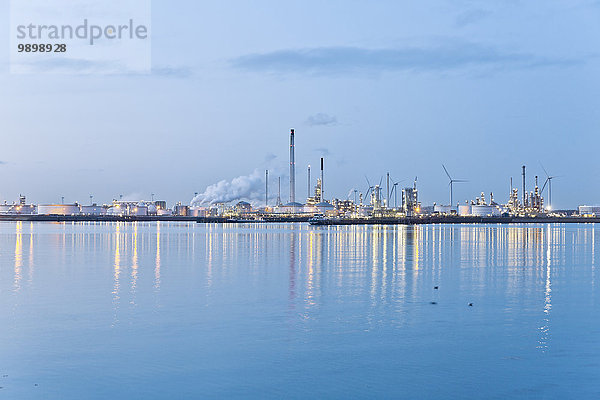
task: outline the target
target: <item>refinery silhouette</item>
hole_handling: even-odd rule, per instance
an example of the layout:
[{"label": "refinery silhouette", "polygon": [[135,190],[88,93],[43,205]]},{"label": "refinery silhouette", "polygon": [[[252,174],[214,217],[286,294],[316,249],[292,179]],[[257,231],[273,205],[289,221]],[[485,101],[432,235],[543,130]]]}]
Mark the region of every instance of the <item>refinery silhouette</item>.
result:
[{"label": "refinery silhouette", "polygon": [[[400,189],[400,181],[394,181],[388,172],[374,185],[366,176],[367,190],[363,193],[353,188],[345,199],[326,197],[325,184],[325,157],[320,158],[320,173],[314,186],[311,180],[311,165],[307,169],[307,198],[302,202],[298,202],[296,187],[295,129],[291,129],[289,155],[289,197],[287,202],[282,201],[281,176],[277,176],[277,198],[270,205],[270,171],[265,169],[264,177],[256,173],[239,182],[221,183],[209,186],[204,193],[197,193],[189,204],[179,202],[169,207],[166,201],[155,200],[153,193],[150,200],[136,199],[123,199],[122,195],[106,204],[95,204],[91,195],[89,204],[65,204],[64,199],[58,204],[28,204],[25,196],[19,195],[19,202],[0,204],[0,220],[100,221],[186,221],[209,222],[309,222],[316,225],[329,224],[402,224],[435,223],[570,222],[590,222],[600,218],[600,207],[588,206],[579,206],[577,210],[554,210],[552,206],[552,181],[559,177],[550,175],[541,164],[546,177],[541,188],[537,175],[532,190],[527,191],[527,166],[521,166],[522,186],[517,188],[510,177],[510,190],[507,202],[503,204],[496,201],[493,193],[482,193],[475,199],[462,203],[454,201],[454,185],[469,182],[464,179],[455,179],[443,163],[441,169],[448,179],[449,202],[424,206],[419,200],[418,177]],[[264,201],[252,201],[261,185],[264,192],[259,194]]]}]

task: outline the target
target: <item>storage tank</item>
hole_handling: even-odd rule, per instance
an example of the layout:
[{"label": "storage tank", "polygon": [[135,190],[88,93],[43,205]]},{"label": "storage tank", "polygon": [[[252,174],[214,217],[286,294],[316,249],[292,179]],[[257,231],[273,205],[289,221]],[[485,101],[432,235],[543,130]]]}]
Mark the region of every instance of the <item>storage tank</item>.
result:
[{"label": "storage tank", "polygon": [[37,210],[37,215],[58,215],[62,216],[73,215],[80,215],[80,208],[78,204],[47,204],[45,205],[38,205]]},{"label": "storage tank", "polygon": [[499,216],[501,215],[501,211],[497,206],[485,205],[472,205],[471,208],[471,215],[480,217],[493,216]]},{"label": "storage tank", "polygon": [[189,216],[194,217],[203,217],[210,216],[210,209],[205,207],[190,207],[189,212]]},{"label": "storage tank", "polygon": [[452,207],[449,205],[435,205],[434,208],[434,212],[437,212],[441,214],[451,214],[452,210]]},{"label": "storage tank", "polygon": [[174,210],[174,214],[178,216],[188,216],[189,214],[189,206],[183,205],[176,205]]},{"label": "storage tank", "polygon": [[148,215],[148,206],[140,204],[132,206],[129,211],[129,215],[136,216],[144,216]]},{"label": "storage tank", "polygon": [[321,202],[319,203],[318,203],[314,206],[319,213],[325,214],[334,210],[335,209],[334,206],[326,202]]},{"label": "storage tank", "polygon": [[471,209],[471,205],[459,205],[458,210],[458,215],[461,216],[467,216],[471,215],[472,211]]},{"label": "storage tank", "polygon": [[80,211],[81,215],[105,215],[107,212],[106,208],[102,207],[103,206],[91,205],[84,205],[80,206]]}]

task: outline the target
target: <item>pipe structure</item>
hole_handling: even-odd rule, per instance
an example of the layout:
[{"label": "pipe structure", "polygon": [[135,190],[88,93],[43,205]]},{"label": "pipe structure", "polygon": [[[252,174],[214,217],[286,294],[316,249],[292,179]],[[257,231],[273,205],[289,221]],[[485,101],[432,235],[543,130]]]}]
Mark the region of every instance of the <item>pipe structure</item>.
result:
[{"label": "pipe structure", "polygon": [[322,156],[321,161],[321,201],[325,201],[324,192],[324,159]]},{"label": "pipe structure", "polygon": [[312,166],[308,165],[308,179],[307,194],[307,198],[310,198],[311,196],[311,167]]},{"label": "pipe structure", "polygon": [[523,191],[522,195],[523,197],[523,206],[525,209],[527,200],[526,187],[526,167],[524,164],[522,167]]},{"label": "pipe structure", "polygon": [[295,133],[294,129],[291,129],[290,136],[290,202],[295,202],[295,148],[294,139]]}]

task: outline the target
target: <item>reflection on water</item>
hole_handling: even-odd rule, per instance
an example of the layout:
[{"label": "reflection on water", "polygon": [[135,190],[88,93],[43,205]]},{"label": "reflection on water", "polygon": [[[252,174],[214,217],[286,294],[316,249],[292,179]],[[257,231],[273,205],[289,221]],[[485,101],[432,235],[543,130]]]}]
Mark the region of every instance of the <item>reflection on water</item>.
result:
[{"label": "reflection on water", "polygon": [[[165,342],[177,349],[176,339],[186,344],[177,357],[178,364],[188,351],[200,358],[196,340],[206,352],[223,337],[221,352],[232,346],[241,354],[257,346],[257,354],[248,355],[247,363],[268,356],[284,335],[290,342],[284,350],[286,357],[319,371],[302,357],[326,346],[334,350],[340,337],[353,337],[343,350],[362,349],[355,362],[377,365],[379,358],[394,357],[376,371],[398,369],[390,381],[412,374],[410,368],[397,365],[398,360],[417,366],[431,346],[455,358],[453,363],[473,362],[468,354],[457,351],[476,343],[488,343],[471,351],[496,366],[498,360],[548,356],[573,346],[573,340],[564,336],[567,322],[583,328],[569,333],[571,337],[593,331],[585,311],[596,312],[595,271],[597,254],[596,225],[458,225],[313,227],[306,224],[261,224],[99,223],[25,224],[20,223],[0,224],[0,254],[7,255],[0,259],[0,296],[23,309],[28,302],[57,307],[50,326],[57,321],[75,331],[86,327],[64,317],[72,308],[81,306],[76,316],[110,328],[114,334],[127,325],[134,336],[166,334]],[[586,350],[599,345],[597,340],[588,339]],[[1,313],[3,324],[18,324]],[[495,374],[512,374],[513,365]],[[39,314],[33,325],[47,323]],[[404,343],[420,350],[408,351]],[[378,379],[368,369],[362,373]],[[433,353],[429,365],[438,361]],[[160,342],[152,351],[165,347]],[[580,302],[584,311],[574,308]]]},{"label": "reflection on water", "polygon": [[23,253],[23,245],[22,222],[16,222],[16,235],[14,255],[14,290],[18,292],[21,286],[20,285],[22,277]]},{"label": "reflection on water", "polygon": [[160,289],[161,267],[161,263],[160,246],[161,242],[160,233],[161,222],[156,222],[156,248],[155,252],[156,256],[155,256],[154,279],[154,287],[157,291]]},{"label": "reflection on water", "polygon": [[[65,255],[84,251],[101,253],[112,243],[112,298],[115,308],[119,307],[123,271],[129,275],[129,303],[135,304],[136,293],[140,290],[140,274],[150,266],[146,256],[153,254],[153,288],[161,289],[162,239],[168,242],[168,258],[178,257],[193,260],[205,274],[205,287],[211,287],[216,279],[223,279],[243,268],[248,273],[259,276],[265,272],[264,267],[285,255],[288,267],[288,299],[292,304],[297,300],[308,308],[317,305],[323,295],[324,286],[368,291],[370,305],[402,299],[416,299],[422,273],[431,281],[441,280],[449,273],[458,277],[457,284],[480,295],[484,294],[488,285],[503,287],[507,295],[514,297],[538,284],[543,294],[542,311],[546,319],[540,330],[544,334],[539,343],[546,343],[549,318],[552,307],[552,277],[554,268],[559,265],[589,263],[589,283],[594,286],[596,250],[595,229],[593,225],[571,226],[558,224],[538,225],[467,225],[313,227],[306,225],[187,225],[172,233],[168,224],[116,223],[97,225],[61,224],[58,230],[48,234],[58,257],[67,262]],[[28,281],[33,281],[34,261],[39,240],[36,236],[36,224],[29,224],[25,235],[22,221],[14,224],[14,266],[13,291],[19,291],[22,285],[24,261],[23,243],[25,237],[28,242]],[[130,266],[122,265],[125,259],[131,260]],[[168,229],[167,237],[160,231]]]}]

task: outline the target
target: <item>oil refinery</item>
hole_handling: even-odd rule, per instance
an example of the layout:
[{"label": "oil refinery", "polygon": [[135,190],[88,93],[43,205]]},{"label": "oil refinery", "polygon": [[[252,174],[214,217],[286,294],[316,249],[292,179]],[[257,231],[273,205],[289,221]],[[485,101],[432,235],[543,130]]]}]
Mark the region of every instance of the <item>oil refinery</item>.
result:
[{"label": "oil refinery", "polygon": [[[497,202],[493,193],[482,193],[471,201],[454,202],[454,184],[468,181],[461,179],[454,179],[444,164],[442,168],[449,181],[449,204],[436,204],[424,207],[419,200],[418,181],[416,177],[411,184],[399,189],[399,182],[392,182],[388,172],[383,186],[383,178],[374,186],[367,178],[368,188],[364,193],[352,190],[354,199],[342,199],[326,196],[325,158],[320,158],[320,170],[314,186],[311,180],[311,166],[307,170],[307,197],[303,203],[297,201],[296,182],[296,131],[291,129],[289,139],[289,202],[282,203],[281,177],[277,178],[277,201],[269,205],[269,170],[264,173],[264,204],[254,204],[241,196],[228,201],[196,201],[198,193],[189,205],[179,202],[168,208],[166,201],[146,200],[133,200],[114,199],[108,204],[95,204],[91,195],[89,204],[64,204],[28,204],[25,196],[20,195],[18,202],[0,204],[0,220],[101,221],[153,221],[242,222],[309,222],[316,225],[325,224],[406,224],[429,223],[570,222],[600,222],[600,206],[580,206],[578,210],[564,211],[551,211],[552,177],[542,167],[547,177],[540,188],[538,175],[532,188],[527,187],[527,166],[521,166],[522,186],[517,188],[510,177],[510,188],[506,203]],[[545,190],[548,195],[547,205],[544,196]]]}]

